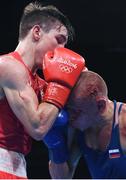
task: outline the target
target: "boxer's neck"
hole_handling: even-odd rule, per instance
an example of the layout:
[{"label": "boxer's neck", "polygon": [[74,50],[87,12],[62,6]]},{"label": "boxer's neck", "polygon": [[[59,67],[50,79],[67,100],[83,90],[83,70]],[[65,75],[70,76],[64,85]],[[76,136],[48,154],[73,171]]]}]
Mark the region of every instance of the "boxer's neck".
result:
[{"label": "boxer's neck", "polygon": [[26,43],[24,39],[23,41],[19,42],[19,43],[16,49],[14,50],[17,51],[19,53],[22,58],[23,61],[26,66],[30,69],[32,73],[36,72],[37,68],[35,62],[35,50],[34,45],[31,44],[30,46],[27,41]]}]

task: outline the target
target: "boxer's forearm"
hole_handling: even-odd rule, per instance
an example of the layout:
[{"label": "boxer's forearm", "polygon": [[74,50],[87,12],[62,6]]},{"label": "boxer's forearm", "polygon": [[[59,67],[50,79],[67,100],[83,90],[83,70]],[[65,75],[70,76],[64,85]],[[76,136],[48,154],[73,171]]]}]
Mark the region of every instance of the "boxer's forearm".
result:
[{"label": "boxer's forearm", "polygon": [[56,179],[72,179],[73,177],[78,163],[81,155],[79,152],[77,156],[76,152],[72,153],[74,152],[71,151],[69,159],[63,163],[54,163],[54,162],[50,160],[49,163],[49,170],[51,178]]}]

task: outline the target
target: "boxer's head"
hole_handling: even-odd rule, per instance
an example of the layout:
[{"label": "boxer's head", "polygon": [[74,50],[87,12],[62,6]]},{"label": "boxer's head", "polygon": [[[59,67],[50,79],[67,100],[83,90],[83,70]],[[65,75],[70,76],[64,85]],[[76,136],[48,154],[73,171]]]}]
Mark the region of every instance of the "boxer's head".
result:
[{"label": "boxer's head", "polygon": [[87,128],[99,120],[100,116],[104,111],[106,108],[106,101],[108,100],[107,96],[108,92],[107,87],[105,82],[97,73],[90,71],[85,71],[84,73],[83,71],[77,83],[73,89],[68,101],[67,106],[68,110],[70,114],[71,123],[78,128],[83,130]]},{"label": "boxer's head", "polygon": [[74,31],[72,26],[69,20],[59,9],[52,5],[49,5],[43,6],[43,4],[39,2],[35,1],[28,4],[24,9],[23,14],[21,18],[20,24],[19,35],[19,39],[21,39],[25,38],[25,37],[32,28],[33,26],[38,25],[47,33],[51,30],[56,28],[57,24],[57,22],[59,22],[59,26],[63,25],[64,26],[65,26],[68,31],[68,36],[69,40],[72,40],[74,36]]},{"label": "boxer's head", "polygon": [[63,47],[70,41],[68,40],[73,40],[74,35],[74,31],[72,26],[67,17],[59,10],[54,6],[52,5],[43,6],[40,2],[34,1],[36,2],[29,3],[24,9],[24,11],[20,22],[19,35],[19,40],[20,42],[24,40],[28,41],[28,46],[33,46],[35,50],[36,59],[39,64],[41,59],[42,60],[46,52],[54,50],[55,48],[59,46],[63,46]]}]

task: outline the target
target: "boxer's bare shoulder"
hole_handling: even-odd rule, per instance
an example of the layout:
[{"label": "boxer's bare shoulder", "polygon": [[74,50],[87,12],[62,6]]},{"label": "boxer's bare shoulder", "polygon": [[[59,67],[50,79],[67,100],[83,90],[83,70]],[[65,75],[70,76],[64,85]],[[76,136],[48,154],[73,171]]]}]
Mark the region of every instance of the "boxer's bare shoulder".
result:
[{"label": "boxer's bare shoulder", "polygon": [[120,115],[119,119],[120,118],[119,124],[120,122],[120,129],[122,129],[123,133],[123,135],[124,133],[126,137],[126,103],[123,103],[122,109]]},{"label": "boxer's bare shoulder", "polygon": [[24,79],[26,81],[30,81],[28,72],[22,63],[17,60],[11,56],[5,56],[7,55],[0,57],[0,99],[4,98],[5,94],[4,93],[3,87],[8,84],[9,87],[11,84],[11,82],[17,82],[17,86],[19,82]]},{"label": "boxer's bare shoulder", "polygon": [[0,84],[1,88],[2,86],[5,82],[10,82],[16,79],[17,83],[20,78],[25,80],[29,78],[29,74],[24,65],[19,61],[10,56],[5,56],[1,58],[0,61]]}]

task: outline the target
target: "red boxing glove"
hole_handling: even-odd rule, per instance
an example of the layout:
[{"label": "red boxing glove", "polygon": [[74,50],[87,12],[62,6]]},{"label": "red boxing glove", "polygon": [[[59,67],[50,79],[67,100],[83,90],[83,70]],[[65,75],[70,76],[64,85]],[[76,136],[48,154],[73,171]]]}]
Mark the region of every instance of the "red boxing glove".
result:
[{"label": "red boxing glove", "polygon": [[54,50],[54,52],[51,51],[47,52],[43,61],[43,73],[46,81],[49,82],[44,97],[44,101],[49,102],[54,104],[60,108],[62,108],[65,104],[72,88],[75,84],[80,74],[84,68],[85,66],[85,61],[83,57],[76,53],[71,50],[64,48],[59,47]]}]

